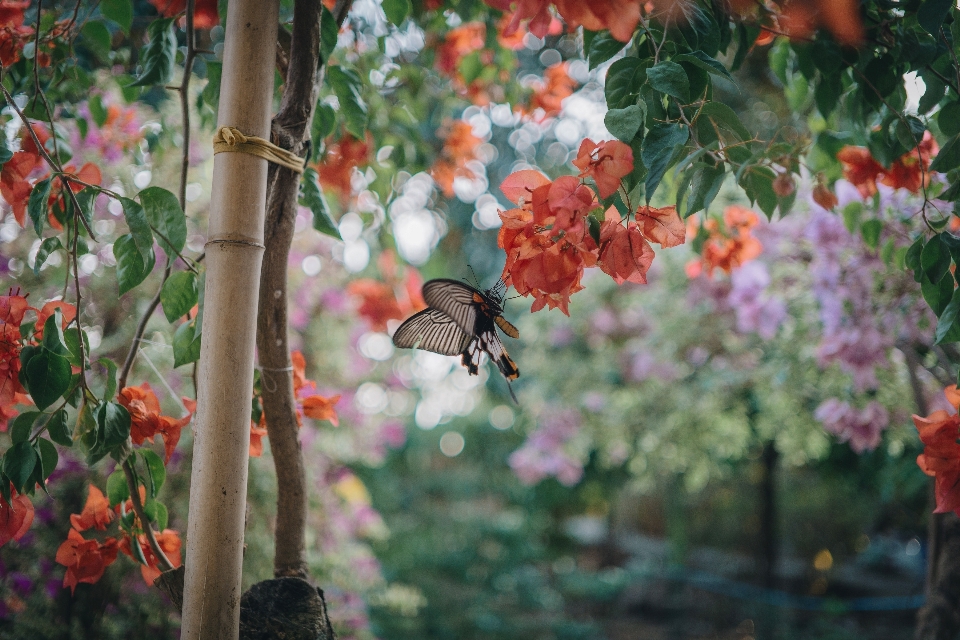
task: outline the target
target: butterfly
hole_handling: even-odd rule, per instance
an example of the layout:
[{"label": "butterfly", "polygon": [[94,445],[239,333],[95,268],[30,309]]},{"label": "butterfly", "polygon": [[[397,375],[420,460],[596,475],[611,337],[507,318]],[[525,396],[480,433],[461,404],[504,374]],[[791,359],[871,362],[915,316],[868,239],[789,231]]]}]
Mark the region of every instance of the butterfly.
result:
[{"label": "butterfly", "polygon": [[511,338],[519,338],[519,331],[502,316],[506,286],[501,279],[492,289],[481,291],[463,282],[449,279],[434,279],[425,283],[422,288],[423,297],[428,307],[405,320],[393,335],[393,344],[399,348],[417,348],[444,355],[460,355],[462,363],[471,375],[478,375],[481,354],[485,352],[497,366],[507,381],[511,396],[517,401],[509,382],[519,377],[518,367],[508,354],[497,333],[496,326]]}]

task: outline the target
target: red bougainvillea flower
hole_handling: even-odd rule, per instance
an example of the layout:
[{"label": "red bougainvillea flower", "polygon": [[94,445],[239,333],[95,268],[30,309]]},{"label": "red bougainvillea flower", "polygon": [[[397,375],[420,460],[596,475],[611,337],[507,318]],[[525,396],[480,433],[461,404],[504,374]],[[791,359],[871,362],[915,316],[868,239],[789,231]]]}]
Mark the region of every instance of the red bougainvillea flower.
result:
[{"label": "red bougainvillea flower", "polygon": [[572,30],[580,26],[592,31],[609,29],[613,37],[622,42],[627,42],[633,35],[641,14],[639,0],[594,0],[587,2],[580,0],[519,0],[485,0],[487,4],[502,11],[511,11],[511,4],[516,6],[512,19],[503,32],[508,37],[519,28],[522,21],[529,20],[529,31],[542,39],[549,31],[553,19],[549,10],[551,4],[555,5],[557,11]]},{"label": "red bougainvillea flower", "polygon": [[469,22],[450,30],[446,35],[443,42],[436,49],[435,65],[438,70],[449,76],[453,76],[458,70],[461,60],[466,56],[485,47],[486,27],[483,22]]},{"label": "red bougainvillea flower", "polygon": [[[155,535],[156,541],[174,569],[182,564],[181,552],[182,542],[177,531],[167,529]],[[152,586],[154,582],[162,573],[158,567],[158,560],[149,544],[145,535],[138,535],[136,543],[140,545],[143,556],[147,562],[146,566],[141,563],[140,567],[143,579],[148,586]],[[132,543],[130,536],[126,536],[119,542],[119,550],[136,561],[137,557],[133,554]]]},{"label": "red bougainvillea flower", "polygon": [[315,165],[320,184],[326,188],[336,191],[342,201],[348,201],[353,191],[351,179],[355,168],[369,164],[371,145],[366,141],[362,141],[349,135],[345,135],[338,141],[327,145],[323,159]]},{"label": "red bougainvillea flower", "polygon": [[[960,415],[939,410],[926,417],[914,415],[913,419],[921,440],[925,447],[923,452],[917,457],[917,464],[924,473],[935,478],[935,496],[936,506],[935,513],[955,512],[960,513],[960,445],[957,440],[960,436]],[[956,386],[952,385],[944,391],[948,401],[956,408],[960,402]]]},{"label": "red bougainvillea flower", "polygon": [[[77,193],[85,188],[84,184],[70,180],[71,177],[88,184],[99,186],[102,181],[102,175],[99,167],[91,162],[87,162],[78,172],[72,164],[64,167],[67,182],[72,192]],[[65,198],[62,194],[64,180],[58,176],[51,181],[51,189],[48,201],[48,221],[53,229],[62,230],[62,225],[57,216],[57,212],[65,211]]]},{"label": "red bougainvillea flower", "polygon": [[688,277],[695,278],[705,271],[709,277],[718,269],[727,273],[760,255],[762,251],[762,245],[752,234],[752,230],[760,221],[756,213],[743,207],[733,205],[726,208],[724,212],[724,221],[726,229],[721,229],[716,219],[709,219],[704,222],[703,227],[709,235],[703,245],[701,259],[687,265],[686,270]]},{"label": "red bougainvillea flower", "polygon": [[404,316],[398,303],[392,287],[385,283],[369,278],[362,278],[350,282],[347,287],[347,294],[360,299],[360,304],[356,312],[369,322],[372,331],[387,331],[387,321],[392,319],[401,320]]},{"label": "red bougainvillea flower", "polygon": [[856,187],[863,198],[869,198],[877,192],[877,180],[884,172],[884,168],[872,156],[866,147],[846,146],[837,153],[837,158],[843,166],[844,178]]},{"label": "red bougainvillea flower", "polygon": [[933,157],[938,153],[939,147],[929,131],[925,131],[920,144],[903,155],[894,162],[881,180],[882,184],[895,188],[904,188],[914,193],[930,183],[930,176],[928,170]]},{"label": "red bougainvillea flower", "polygon": [[262,457],[263,447],[262,439],[268,435],[266,427],[265,415],[261,414],[259,426],[251,420],[249,457]]},{"label": "red bougainvillea flower", "polygon": [[503,224],[498,235],[498,244],[508,254],[502,277],[507,284],[512,284],[519,294],[534,296],[533,312],[545,307],[558,308],[567,314],[570,295],[583,288],[580,283],[584,269],[595,265],[598,257],[598,247],[587,231],[585,216],[597,205],[592,190],[570,177],[561,178],[553,182],[535,170],[523,170],[510,175],[501,185],[501,191],[521,207],[499,213]]},{"label": "red bougainvillea flower", "polygon": [[107,526],[112,520],[115,514],[110,508],[109,501],[95,485],[91,484],[88,489],[88,497],[81,514],[71,514],[70,519],[73,528],[81,532],[91,528],[99,530],[105,530]]},{"label": "red bougainvillea flower", "polygon": [[383,252],[378,260],[378,265],[385,282],[367,278],[357,279],[348,284],[346,293],[359,299],[358,314],[369,322],[372,331],[387,331],[389,320],[402,320],[412,313],[427,308],[421,294],[422,279],[418,271],[410,266],[398,267],[394,253],[388,250]]},{"label": "red bougainvillea flower", "polygon": [[43,329],[47,321],[55,312],[59,310],[61,314],[61,328],[65,330],[76,317],[76,309],[75,305],[59,300],[53,300],[45,304],[37,313],[37,317],[33,339],[39,343],[43,338]]},{"label": "red bougainvillea flower", "polygon": [[56,562],[66,567],[66,572],[63,583],[63,587],[69,587],[73,593],[78,583],[95,584],[102,576],[106,567],[113,563],[117,557],[118,545],[117,540],[113,538],[107,538],[102,544],[96,540],[87,540],[75,529],[71,528],[68,534],[68,538],[59,547],[56,556]]},{"label": "red bougainvillea flower", "polygon": [[649,241],[657,243],[666,248],[677,246],[684,244],[686,235],[686,228],[677,211],[675,206],[671,205],[660,209],[647,206],[638,207],[635,217],[640,226],[640,230]]},{"label": "red bougainvillea flower", "polygon": [[23,47],[29,39],[33,37],[34,32],[32,28],[24,25],[24,12],[32,3],[28,0],[19,1],[15,0],[0,0],[0,62],[4,67],[8,67],[19,61]]},{"label": "red bougainvillea flower", "polygon": [[328,398],[316,393],[316,382],[306,378],[305,371],[305,360],[301,352],[294,350],[291,354],[294,376],[294,395],[298,402],[297,417],[299,422],[301,413],[313,419],[330,421],[334,426],[339,426],[339,419],[334,407],[341,397],[339,394]]},{"label": "red bougainvillea flower", "polygon": [[561,62],[548,67],[544,72],[543,81],[534,84],[534,89],[524,113],[535,113],[538,108],[543,110],[542,118],[554,117],[560,114],[563,100],[572,95],[578,84],[569,74],[569,62]]},{"label": "red bougainvillea flower", "polygon": [[[0,171],[0,195],[11,205],[16,220],[22,227],[25,223],[27,203],[33,184],[27,179],[35,170],[44,166],[44,162],[37,146],[32,136],[25,127],[20,131],[21,147],[3,167]],[[45,127],[38,124],[32,124],[31,126],[41,144],[46,144],[50,137]]]},{"label": "red bougainvillea flower", "polygon": [[[217,0],[197,0],[195,4],[194,17],[194,27],[201,29],[209,29],[219,24],[219,18],[217,4]],[[186,7],[186,0],[148,0],[154,6],[163,17],[173,17],[185,11]]]},{"label": "red bougainvillea flower", "polygon": [[24,495],[19,495],[11,488],[11,500],[9,504],[0,494],[0,547],[12,540],[16,541],[23,537],[29,529],[34,519],[34,507],[29,497]]},{"label": "red bougainvillea flower", "polygon": [[572,163],[581,170],[580,177],[592,177],[596,182],[600,198],[606,198],[616,192],[620,185],[620,179],[633,171],[633,153],[631,148],[623,142],[614,140],[595,143],[588,138],[581,143],[577,157]]},{"label": "red bougainvillea flower", "polygon": [[7,408],[19,401],[19,397],[25,392],[19,381],[19,375],[21,367],[20,354],[22,343],[19,327],[27,310],[31,309],[24,296],[11,293],[11,295],[0,296],[0,407]]},{"label": "red bougainvillea flower", "polygon": [[438,133],[444,142],[440,156],[430,170],[431,175],[446,197],[450,198],[454,196],[453,183],[455,178],[459,176],[471,179],[475,177],[467,165],[471,161],[475,160],[477,147],[484,141],[472,134],[472,125],[462,120],[445,123]]},{"label": "red bougainvillea flower", "polygon": [[302,405],[304,415],[310,418],[318,420],[326,420],[330,422],[335,426],[339,426],[339,420],[334,406],[339,402],[341,396],[338,394],[331,397],[327,398],[318,394],[314,394],[303,399]]},{"label": "red bougainvillea flower", "polygon": [[626,229],[621,223],[619,213],[612,207],[607,213],[607,218],[601,225],[600,252],[598,266],[619,284],[630,282],[641,284],[647,284],[646,274],[654,258],[654,252],[634,221],[629,221]]},{"label": "red bougainvillea flower", "polygon": [[165,461],[168,462],[179,440],[182,428],[190,422],[197,403],[189,398],[181,398],[188,411],[187,415],[179,419],[160,415],[160,406],[159,401],[148,383],[144,383],[138,387],[127,387],[122,389],[118,397],[119,403],[127,409],[131,418],[131,439],[135,445],[141,445],[145,441],[152,441],[159,433],[164,443]]}]

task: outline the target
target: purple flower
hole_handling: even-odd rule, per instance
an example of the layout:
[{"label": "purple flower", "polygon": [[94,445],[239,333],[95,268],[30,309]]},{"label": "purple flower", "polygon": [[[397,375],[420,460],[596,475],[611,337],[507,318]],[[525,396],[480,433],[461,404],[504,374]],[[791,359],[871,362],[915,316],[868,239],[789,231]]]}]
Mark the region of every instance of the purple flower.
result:
[{"label": "purple flower", "polygon": [[876,448],[880,443],[882,431],[889,425],[889,415],[886,409],[876,401],[870,401],[863,409],[859,410],[836,398],[831,398],[820,405],[815,412],[814,417],[823,423],[824,429],[837,437],[839,442],[848,442],[852,450],[859,454]]}]

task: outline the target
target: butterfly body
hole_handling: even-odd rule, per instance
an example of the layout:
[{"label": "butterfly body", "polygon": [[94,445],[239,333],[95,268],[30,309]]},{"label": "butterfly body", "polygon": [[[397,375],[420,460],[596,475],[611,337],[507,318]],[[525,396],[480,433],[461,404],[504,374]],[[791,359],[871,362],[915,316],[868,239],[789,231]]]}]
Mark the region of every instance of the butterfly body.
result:
[{"label": "butterfly body", "polygon": [[400,348],[417,348],[445,355],[460,355],[462,363],[471,375],[478,375],[481,354],[485,352],[497,366],[508,382],[519,377],[518,365],[510,358],[497,333],[497,326],[509,337],[519,338],[519,331],[502,316],[505,287],[502,281],[487,291],[481,291],[463,282],[447,279],[434,279],[423,284],[423,296],[428,308],[415,314],[402,323],[393,336],[393,344]]}]

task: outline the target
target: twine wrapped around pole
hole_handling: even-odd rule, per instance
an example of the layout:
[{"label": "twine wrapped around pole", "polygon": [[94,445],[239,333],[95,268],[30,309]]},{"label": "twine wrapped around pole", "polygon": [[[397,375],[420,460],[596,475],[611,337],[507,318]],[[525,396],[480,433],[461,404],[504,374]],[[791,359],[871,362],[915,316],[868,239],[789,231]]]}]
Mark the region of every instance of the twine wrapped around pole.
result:
[{"label": "twine wrapped around pole", "polygon": [[263,138],[245,135],[237,127],[223,126],[218,128],[213,139],[214,154],[226,152],[241,152],[257,156],[277,165],[290,169],[297,173],[303,173],[306,161],[293,153],[278,146]]}]

